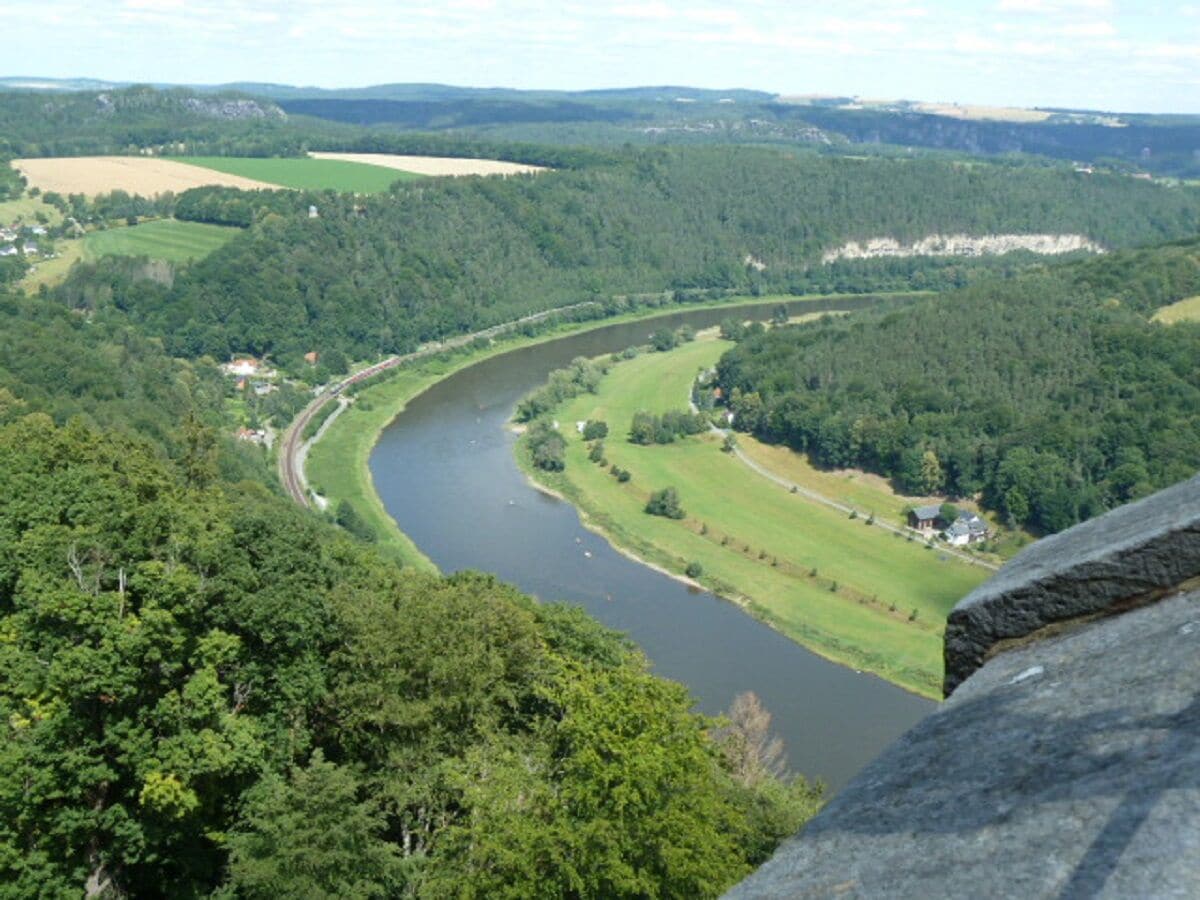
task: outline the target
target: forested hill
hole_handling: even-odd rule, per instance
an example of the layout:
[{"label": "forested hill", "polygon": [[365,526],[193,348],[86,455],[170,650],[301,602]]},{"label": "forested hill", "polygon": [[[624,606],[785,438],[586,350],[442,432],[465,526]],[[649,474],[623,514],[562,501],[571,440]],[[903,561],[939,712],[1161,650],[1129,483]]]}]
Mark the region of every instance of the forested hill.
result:
[{"label": "forested hill", "polygon": [[891,476],[910,493],[946,492],[963,497],[981,493],[986,503],[1013,520],[1049,533],[1197,473],[1200,461],[1200,324],[1161,325],[1147,321],[1156,308],[1200,293],[1200,241],[1193,241],[1050,268],[1006,281],[983,283],[890,313],[856,315],[852,321],[779,329],[746,340],[720,360],[717,372],[736,413],[735,426],[807,452],[822,466],[858,466]]},{"label": "forested hill", "polygon": [[[172,289],[130,281],[115,263],[77,276],[88,283],[99,277],[111,286],[111,300],[89,297],[69,283],[61,294],[69,304],[119,307],[182,355],[270,352],[281,358],[315,349],[337,348],[358,359],[406,350],[423,341],[516,318],[530,312],[619,294],[677,289],[804,290],[823,250],[848,240],[884,235],[910,241],[933,233],[1078,232],[1112,248],[1193,234],[1200,228],[1200,192],[1115,177],[1090,177],[1043,169],[1005,169],[934,162],[793,157],[773,151],[731,148],[650,150],[630,155],[625,163],[520,178],[419,182],[375,198],[298,197],[295,211],[261,215],[247,233],[177,277]],[[248,195],[208,190],[202,203],[180,198],[193,217],[221,219],[224,206],[242,204]],[[320,218],[307,218],[307,202],[317,204]]]},{"label": "forested hill", "polygon": [[757,706],[721,730],[694,714],[685,689],[650,675],[645,659],[625,641],[575,610],[538,604],[487,576],[434,577],[403,570],[346,534],[242,477],[261,473],[217,436],[233,428],[223,412],[228,383],[213,366],[169,360],[157,343],[116,322],[91,321],[41,300],[0,294],[0,835],[0,896],[161,896],[366,897],[475,895],[714,896],[759,863],[814,810],[820,798],[804,781],[779,780],[754,749],[768,746]]},{"label": "forested hill", "polygon": [[331,123],[293,124],[275,103],[233,93],[203,94],[185,89],[159,90],[145,86],[112,90],[53,93],[20,91],[0,92],[0,158],[136,153],[146,148],[170,150],[182,142],[193,152],[225,153],[235,148],[241,154],[261,152],[277,155],[296,155],[309,135],[340,133],[345,130]]}]

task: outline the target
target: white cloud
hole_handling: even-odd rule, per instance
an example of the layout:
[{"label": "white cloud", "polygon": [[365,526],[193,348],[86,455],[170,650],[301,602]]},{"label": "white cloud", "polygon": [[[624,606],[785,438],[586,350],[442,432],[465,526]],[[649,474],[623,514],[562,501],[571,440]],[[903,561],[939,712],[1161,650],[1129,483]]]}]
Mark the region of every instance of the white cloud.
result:
[{"label": "white cloud", "polygon": [[1060,15],[1088,11],[1100,11],[1112,9],[1113,4],[1112,0],[999,0],[997,7],[1001,12],[1027,13],[1051,15]]},{"label": "white cloud", "polygon": [[1074,23],[1063,25],[1060,29],[1060,33],[1066,36],[1090,38],[1109,37],[1116,35],[1118,31],[1111,22],[1103,21]]}]

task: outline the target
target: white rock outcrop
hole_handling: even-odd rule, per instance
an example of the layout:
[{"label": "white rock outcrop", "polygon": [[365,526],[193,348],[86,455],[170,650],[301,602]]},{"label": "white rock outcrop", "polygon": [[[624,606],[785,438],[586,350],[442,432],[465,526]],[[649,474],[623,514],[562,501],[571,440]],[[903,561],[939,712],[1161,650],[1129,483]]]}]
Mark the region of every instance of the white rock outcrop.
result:
[{"label": "white rock outcrop", "polygon": [[1080,251],[1103,253],[1104,249],[1086,236],[1078,234],[1009,234],[974,236],[962,234],[946,235],[934,234],[909,244],[903,244],[891,237],[875,237],[862,242],[851,241],[836,249],[825,252],[821,261],[827,264],[842,259],[863,259],[884,257],[949,256],[977,257],[988,255],[1000,255],[1019,250],[1024,250],[1047,255],[1057,255]]}]

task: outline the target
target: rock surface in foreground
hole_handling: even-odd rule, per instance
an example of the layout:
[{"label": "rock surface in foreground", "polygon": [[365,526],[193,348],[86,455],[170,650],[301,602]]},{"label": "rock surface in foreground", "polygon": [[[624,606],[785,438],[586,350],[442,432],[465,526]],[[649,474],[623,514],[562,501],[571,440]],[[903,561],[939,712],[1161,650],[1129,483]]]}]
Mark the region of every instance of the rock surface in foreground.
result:
[{"label": "rock surface in foreground", "polygon": [[1200,476],[1041,541],[1017,557],[952,611],[946,634],[947,686],[951,698],[864,769],[806,828],[728,896],[733,897],[1200,897]]},{"label": "rock surface in foreground", "polygon": [[1200,897],[1200,593],[1193,592],[997,657],[968,679],[939,710],[924,720],[863,771],[802,833],[728,896],[735,898],[798,897]]}]

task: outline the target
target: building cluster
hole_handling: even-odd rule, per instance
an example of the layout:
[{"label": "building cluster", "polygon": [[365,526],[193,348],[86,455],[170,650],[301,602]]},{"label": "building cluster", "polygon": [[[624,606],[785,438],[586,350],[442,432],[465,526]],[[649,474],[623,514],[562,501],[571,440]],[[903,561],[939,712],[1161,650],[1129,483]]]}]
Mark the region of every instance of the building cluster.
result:
[{"label": "building cluster", "polygon": [[7,226],[0,226],[0,257],[9,257],[21,255],[29,258],[41,255],[41,251],[35,238],[47,236],[47,229],[41,225],[25,226],[17,223]]},{"label": "building cluster", "polygon": [[952,546],[964,546],[985,541],[990,533],[987,524],[978,514],[968,510],[959,510],[948,515],[942,505],[928,505],[914,508],[908,512],[908,526],[928,539],[937,536]]}]

